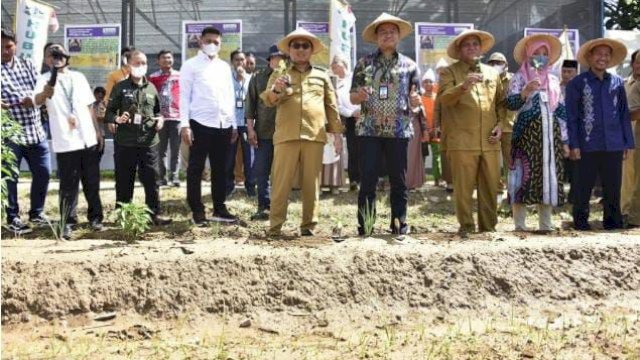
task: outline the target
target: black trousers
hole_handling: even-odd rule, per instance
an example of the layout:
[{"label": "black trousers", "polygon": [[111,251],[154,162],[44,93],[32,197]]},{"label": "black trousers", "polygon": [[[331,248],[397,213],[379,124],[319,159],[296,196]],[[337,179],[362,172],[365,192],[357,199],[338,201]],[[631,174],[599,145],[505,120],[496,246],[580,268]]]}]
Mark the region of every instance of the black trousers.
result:
[{"label": "black trousers", "polygon": [[159,197],[159,187],[157,183],[157,179],[159,175],[158,164],[158,146],[143,147],[118,145],[115,149],[116,202],[130,203],[133,197],[136,174],[137,173],[140,181],[144,188],[145,194],[145,203],[149,208],[153,212],[154,216],[160,214]]},{"label": "black trousers", "polygon": [[579,178],[573,180],[572,186],[575,186],[573,204],[573,217],[575,228],[583,228],[588,225],[589,211],[589,202],[594,185],[598,176],[601,178],[603,191],[603,208],[604,212],[603,221],[603,227],[606,229],[613,229],[622,228],[623,222],[620,205],[620,199],[622,179],[622,167],[623,151],[609,152],[582,152],[581,159],[577,163]]},{"label": "black trousers", "polygon": [[65,219],[67,224],[76,224],[78,221],[76,212],[78,199],[79,183],[82,182],[83,192],[88,205],[88,212],[87,217],[90,222],[94,220],[103,221],[103,211],[100,196],[100,168],[99,166],[101,154],[98,150],[97,145],[89,148],[56,154],[60,180],[59,199],[59,203],[61,216]]},{"label": "black trousers", "polygon": [[342,118],[346,128],[346,134],[348,157],[348,165],[347,172],[348,170],[349,181],[352,183],[356,182],[359,183],[360,181],[359,155],[358,138],[356,135],[355,130],[356,118],[352,117],[347,118],[343,117]]},{"label": "black trousers", "polygon": [[190,125],[193,135],[193,144],[190,148],[190,153],[187,171],[187,201],[193,213],[193,218],[203,218],[205,215],[205,209],[201,199],[201,181],[206,159],[208,155],[212,174],[211,191],[214,208],[214,212],[224,206],[226,196],[227,174],[227,168],[226,164],[232,132],[232,128],[213,128],[204,126],[195,121],[191,120]]},{"label": "black trousers", "polygon": [[398,219],[401,227],[406,226],[406,219],[408,195],[406,182],[408,139],[404,139],[373,137],[358,137],[361,154],[367,154],[360,157],[361,182],[358,198],[358,220],[360,228],[364,227],[363,211],[375,214],[376,194],[376,187],[379,175],[380,159],[386,158],[386,171],[389,177],[391,187],[390,191],[391,213],[391,229],[395,229],[394,219]]}]

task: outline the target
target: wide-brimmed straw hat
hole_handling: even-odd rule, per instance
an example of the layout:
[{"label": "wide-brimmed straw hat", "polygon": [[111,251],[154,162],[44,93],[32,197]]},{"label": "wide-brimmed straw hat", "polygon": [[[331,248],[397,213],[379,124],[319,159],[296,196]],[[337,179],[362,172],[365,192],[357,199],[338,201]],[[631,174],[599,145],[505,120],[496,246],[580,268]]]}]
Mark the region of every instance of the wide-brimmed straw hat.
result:
[{"label": "wide-brimmed straw hat", "polygon": [[542,41],[546,42],[549,46],[549,59],[548,64],[552,65],[559,60],[562,50],[562,45],[560,41],[557,37],[549,34],[536,34],[527,36],[519,40],[516,45],[513,52],[513,56],[516,62],[520,64],[527,59],[526,48],[526,44],[538,41]]},{"label": "wide-brimmed straw hat", "polygon": [[313,47],[313,51],[312,54],[316,54],[320,52],[325,49],[324,44],[313,34],[306,30],[302,28],[298,28],[290,33],[278,42],[277,46],[279,50],[285,54],[289,54],[289,45],[291,41],[297,38],[304,39],[310,41]]},{"label": "wide-brimmed straw hat", "polygon": [[620,64],[625,60],[627,52],[626,46],[621,42],[617,40],[606,38],[598,38],[585,42],[580,48],[577,55],[577,60],[583,68],[589,68],[588,56],[592,49],[598,46],[603,45],[609,46],[612,50],[611,58],[609,67],[614,67]]},{"label": "wide-brimmed straw hat", "polygon": [[465,30],[454,38],[449,44],[447,48],[447,55],[453,59],[459,60],[460,54],[459,47],[461,42],[466,38],[470,36],[475,36],[479,38],[481,43],[481,50],[482,54],[486,53],[494,46],[495,42],[494,36],[487,32],[479,30]]},{"label": "wide-brimmed straw hat", "polygon": [[387,13],[382,13],[378,18],[365,27],[362,34],[364,41],[371,43],[377,43],[376,29],[381,25],[385,23],[391,23],[396,25],[399,29],[399,40],[411,34],[413,30],[412,25],[408,22],[399,18],[394,16]]}]

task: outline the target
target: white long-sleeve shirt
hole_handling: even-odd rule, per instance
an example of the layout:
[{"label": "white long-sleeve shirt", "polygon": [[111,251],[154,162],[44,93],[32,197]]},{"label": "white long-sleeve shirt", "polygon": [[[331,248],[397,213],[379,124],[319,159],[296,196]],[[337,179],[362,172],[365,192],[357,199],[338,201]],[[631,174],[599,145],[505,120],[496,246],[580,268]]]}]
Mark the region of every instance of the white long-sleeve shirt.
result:
[{"label": "white long-sleeve shirt", "polygon": [[181,127],[189,127],[189,120],[193,120],[204,126],[215,128],[236,128],[234,88],[231,67],[218,57],[211,59],[200,50],[196,56],[186,61],[182,66],[180,72],[180,113]]},{"label": "white long-sleeve shirt", "polygon": [[337,94],[338,109],[341,116],[346,117],[352,117],[355,112],[360,110],[360,105],[355,105],[351,103],[350,98],[350,92],[352,79],[351,74],[346,74],[345,79],[338,79],[336,92]]}]

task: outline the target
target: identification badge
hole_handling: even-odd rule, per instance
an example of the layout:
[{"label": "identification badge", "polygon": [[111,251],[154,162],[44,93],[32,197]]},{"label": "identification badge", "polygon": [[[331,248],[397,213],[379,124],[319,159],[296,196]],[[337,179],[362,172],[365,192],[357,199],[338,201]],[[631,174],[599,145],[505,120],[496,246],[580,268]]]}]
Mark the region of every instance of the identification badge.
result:
[{"label": "identification badge", "polygon": [[381,84],[379,88],[379,98],[380,100],[384,100],[388,99],[388,85],[386,84]]},{"label": "identification badge", "polygon": [[543,91],[544,92],[540,92],[540,98],[542,102],[547,103],[548,101],[548,97],[547,93]]},{"label": "identification badge", "polygon": [[133,121],[134,124],[137,125],[141,125],[142,123],[142,118],[141,114],[136,113],[134,116]]},{"label": "identification badge", "polygon": [[236,108],[239,109],[243,108],[243,100],[241,99],[236,99]]}]

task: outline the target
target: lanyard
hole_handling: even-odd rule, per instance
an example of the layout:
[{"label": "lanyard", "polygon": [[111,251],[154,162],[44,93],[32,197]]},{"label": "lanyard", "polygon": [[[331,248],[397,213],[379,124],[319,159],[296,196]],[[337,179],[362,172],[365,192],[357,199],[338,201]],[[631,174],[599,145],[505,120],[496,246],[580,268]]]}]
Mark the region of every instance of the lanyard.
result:
[{"label": "lanyard", "polygon": [[390,80],[388,75],[395,65],[395,58],[393,58],[388,61],[386,61],[383,59],[379,59],[378,61],[382,70],[381,76],[380,77],[380,81],[383,82],[389,82]]},{"label": "lanyard", "polygon": [[74,114],[73,92],[74,91],[73,84],[73,80],[70,76],[68,77],[70,81],[69,82],[70,86],[68,90],[64,84],[64,79],[68,76],[63,76],[58,78],[58,80],[57,80],[61,87],[65,97],[67,100],[69,104],[70,114]]},{"label": "lanyard", "polygon": [[[240,99],[244,100],[245,96],[244,89],[245,80],[243,78],[242,82],[238,82],[238,81],[234,79],[234,82],[236,86],[235,93],[236,91],[236,99]],[[240,85],[240,87],[238,90],[237,85]]]}]

